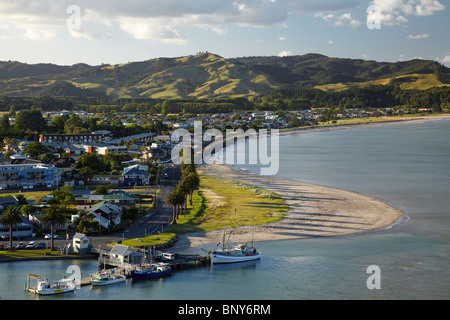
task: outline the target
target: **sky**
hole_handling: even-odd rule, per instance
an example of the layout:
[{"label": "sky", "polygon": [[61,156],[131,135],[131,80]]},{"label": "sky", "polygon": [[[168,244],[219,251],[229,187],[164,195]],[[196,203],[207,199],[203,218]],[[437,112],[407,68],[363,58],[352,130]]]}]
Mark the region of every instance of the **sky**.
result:
[{"label": "sky", "polygon": [[418,58],[436,61],[450,67],[450,1],[446,0],[127,0],[0,0],[0,61],[18,61],[31,64],[38,63],[52,63],[63,65],[86,63],[91,65],[110,64],[119,64],[162,57],[180,57],[207,51],[228,58],[251,56],[281,56],[317,53],[332,57],[395,62]]}]

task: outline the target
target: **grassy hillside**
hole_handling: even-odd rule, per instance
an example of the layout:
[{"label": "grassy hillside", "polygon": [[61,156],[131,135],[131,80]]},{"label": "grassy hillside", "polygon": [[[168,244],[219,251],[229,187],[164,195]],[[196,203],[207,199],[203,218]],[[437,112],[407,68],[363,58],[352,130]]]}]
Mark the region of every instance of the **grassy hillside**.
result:
[{"label": "grassy hillside", "polygon": [[308,54],[300,56],[280,57],[251,57],[228,59],[209,53],[205,53],[177,58],[161,58],[115,65],[90,66],[83,64],[71,66],[60,66],[49,64],[30,65],[17,62],[0,62],[0,95],[15,96],[58,96],[128,98],[196,98],[201,99],[256,96],[283,86],[306,88],[314,87],[327,91],[335,91],[372,84],[387,84],[398,85],[405,89],[425,89],[450,83],[450,69],[435,62],[415,59],[411,61],[392,63],[327,57],[319,54]]},{"label": "grassy hillside", "polygon": [[450,74],[444,74],[441,78],[445,79],[444,81],[440,80],[436,74],[409,74],[395,77],[380,79],[372,81],[364,82],[344,82],[315,86],[316,89],[318,89],[329,92],[345,90],[354,87],[358,87],[362,88],[370,84],[375,85],[396,85],[405,90],[411,89],[424,90],[435,87],[449,86],[449,82]]}]

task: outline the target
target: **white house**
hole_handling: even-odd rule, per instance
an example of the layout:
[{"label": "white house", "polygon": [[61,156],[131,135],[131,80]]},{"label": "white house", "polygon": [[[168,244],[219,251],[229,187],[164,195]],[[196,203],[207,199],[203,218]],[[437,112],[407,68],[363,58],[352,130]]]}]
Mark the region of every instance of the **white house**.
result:
[{"label": "white house", "polygon": [[113,203],[106,201],[98,203],[87,209],[92,216],[94,220],[98,221],[102,227],[107,228],[111,227],[111,223],[114,223],[114,225],[119,225],[121,221],[122,209],[121,207]]},{"label": "white house", "polygon": [[88,237],[84,234],[80,233],[76,233],[73,238],[73,251],[81,254],[89,252],[90,248],[90,241]]}]

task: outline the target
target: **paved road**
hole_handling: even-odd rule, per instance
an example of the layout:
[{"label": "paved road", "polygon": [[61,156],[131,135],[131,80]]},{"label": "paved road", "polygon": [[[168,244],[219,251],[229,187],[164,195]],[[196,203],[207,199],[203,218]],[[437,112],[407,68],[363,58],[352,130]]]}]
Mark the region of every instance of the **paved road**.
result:
[{"label": "paved road", "polygon": [[94,248],[110,249],[107,244],[114,241],[143,237],[147,235],[157,234],[170,223],[173,213],[172,207],[166,203],[167,197],[175,187],[181,176],[181,171],[179,166],[175,166],[172,164],[166,164],[162,174],[159,196],[157,199],[157,208],[150,213],[144,218],[139,221],[128,228],[123,232],[105,236],[91,237],[91,243]]}]

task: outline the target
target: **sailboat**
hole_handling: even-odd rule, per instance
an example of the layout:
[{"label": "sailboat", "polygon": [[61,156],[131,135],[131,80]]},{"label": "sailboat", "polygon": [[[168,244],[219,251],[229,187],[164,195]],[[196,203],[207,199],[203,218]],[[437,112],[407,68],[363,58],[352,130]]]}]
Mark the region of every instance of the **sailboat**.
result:
[{"label": "sailboat", "polygon": [[261,258],[261,254],[256,249],[253,244],[253,239],[251,247],[244,243],[238,243],[231,247],[228,244],[225,240],[226,235],[224,230],[222,246],[222,249],[216,250],[209,252],[212,264],[220,264],[235,263],[251,261],[257,260]]}]

